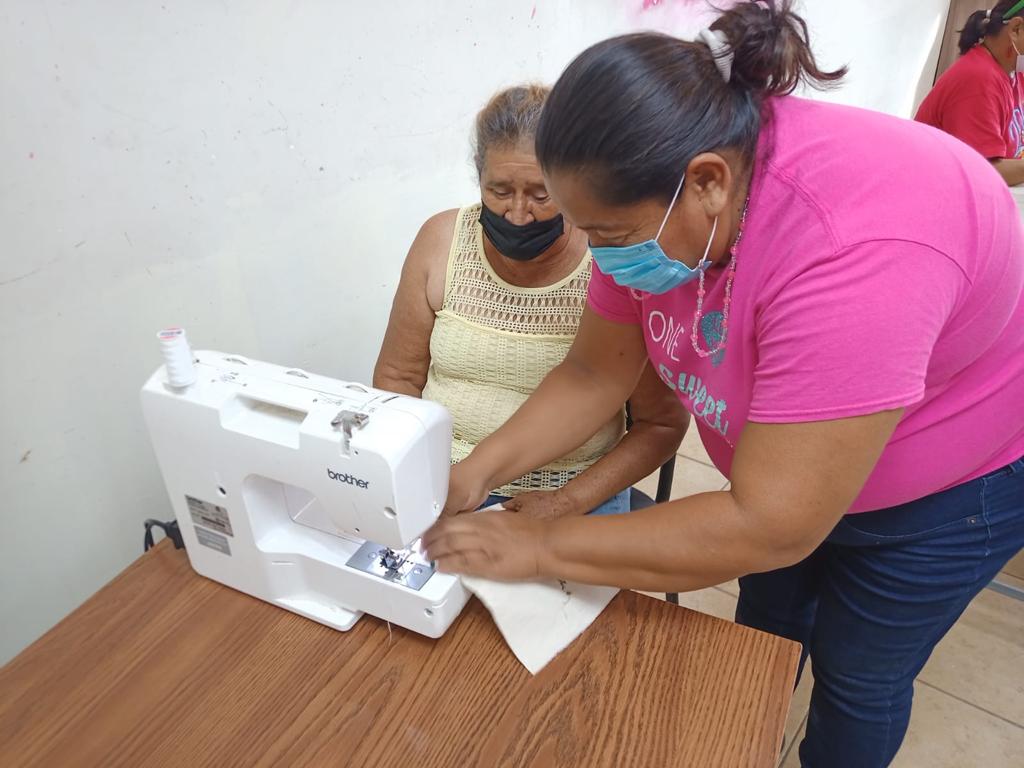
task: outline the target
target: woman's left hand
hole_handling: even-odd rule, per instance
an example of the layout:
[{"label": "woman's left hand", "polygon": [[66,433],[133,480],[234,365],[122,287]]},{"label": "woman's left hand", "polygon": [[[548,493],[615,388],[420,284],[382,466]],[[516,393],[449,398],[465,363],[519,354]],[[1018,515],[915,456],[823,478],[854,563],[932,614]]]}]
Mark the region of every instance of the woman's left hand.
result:
[{"label": "woman's left hand", "polygon": [[540,578],[543,555],[543,522],[524,515],[506,511],[486,511],[440,519],[422,538],[422,545],[429,559],[435,561],[440,571],[503,581],[523,581]]}]

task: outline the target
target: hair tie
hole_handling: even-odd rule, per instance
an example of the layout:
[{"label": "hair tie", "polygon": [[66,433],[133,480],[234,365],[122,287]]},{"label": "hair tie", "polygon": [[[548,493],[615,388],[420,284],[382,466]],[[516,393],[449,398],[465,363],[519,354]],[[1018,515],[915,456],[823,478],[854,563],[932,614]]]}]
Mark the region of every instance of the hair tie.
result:
[{"label": "hair tie", "polygon": [[698,38],[709,48],[715,64],[726,83],[730,82],[735,55],[724,32],[703,28],[698,34]]},{"label": "hair tie", "polygon": [[985,14],[985,17],[982,22],[982,27],[986,27],[990,24],[992,10],[988,9]]}]

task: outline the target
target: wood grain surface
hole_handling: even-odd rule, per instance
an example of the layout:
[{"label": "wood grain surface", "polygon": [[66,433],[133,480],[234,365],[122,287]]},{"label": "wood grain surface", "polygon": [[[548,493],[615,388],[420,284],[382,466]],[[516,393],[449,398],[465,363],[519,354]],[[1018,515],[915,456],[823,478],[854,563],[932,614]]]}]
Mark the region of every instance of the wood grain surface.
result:
[{"label": "wood grain surface", "polygon": [[183,553],[162,542],[0,671],[0,766],[349,766],[429,768],[455,766],[679,766],[692,767],[775,766],[799,656],[796,644],[638,594],[621,592],[590,629],[534,678],[514,658],[485,609],[474,599],[444,637],[434,641],[366,616],[347,634],[335,631],[197,576]]}]

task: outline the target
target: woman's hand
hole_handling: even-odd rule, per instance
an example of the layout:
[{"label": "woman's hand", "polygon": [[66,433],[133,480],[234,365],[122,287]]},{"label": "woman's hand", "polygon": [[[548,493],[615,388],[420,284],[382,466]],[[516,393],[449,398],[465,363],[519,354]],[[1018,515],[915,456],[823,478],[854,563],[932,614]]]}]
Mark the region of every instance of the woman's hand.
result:
[{"label": "woman's hand", "polygon": [[567,494],[558,489],[549,491],[537,491],[521,494],[502,503],[505,509],[537,520],[549,520],[574,515],[583,514],[584,510],[580,509]]},{"label": "woman's hand", "polygon": [[466,459],[453,466],[450,471],[447,501],[442,516],[451,516],[474,511],[489,497],[489,484],[487,478],[480,473],[475,471],[471,459]]},{"label": "woman's hand", "polygon": [[541,577],[541,564],[543,560],[544,522],[526,516],[506,511],[490,511],[441,519],[423,536],[422,543],[428,558],[435,561],[439,571],[502,581],[517,581],[532,580]]}]

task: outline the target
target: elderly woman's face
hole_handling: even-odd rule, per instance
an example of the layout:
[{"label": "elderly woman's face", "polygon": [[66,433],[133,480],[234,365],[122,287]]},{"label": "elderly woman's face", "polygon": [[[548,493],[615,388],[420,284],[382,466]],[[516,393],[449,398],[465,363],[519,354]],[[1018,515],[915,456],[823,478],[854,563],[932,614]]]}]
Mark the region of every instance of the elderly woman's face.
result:
[{"label": "elderly woman's face", "polygon": [[496,214],[516,225],[523,225],[552,218],[559,212],[547,192],[543,176],[531,145],[522,145],[518,147],[491,148],[487,151],[480,177],[482,203]]}]

